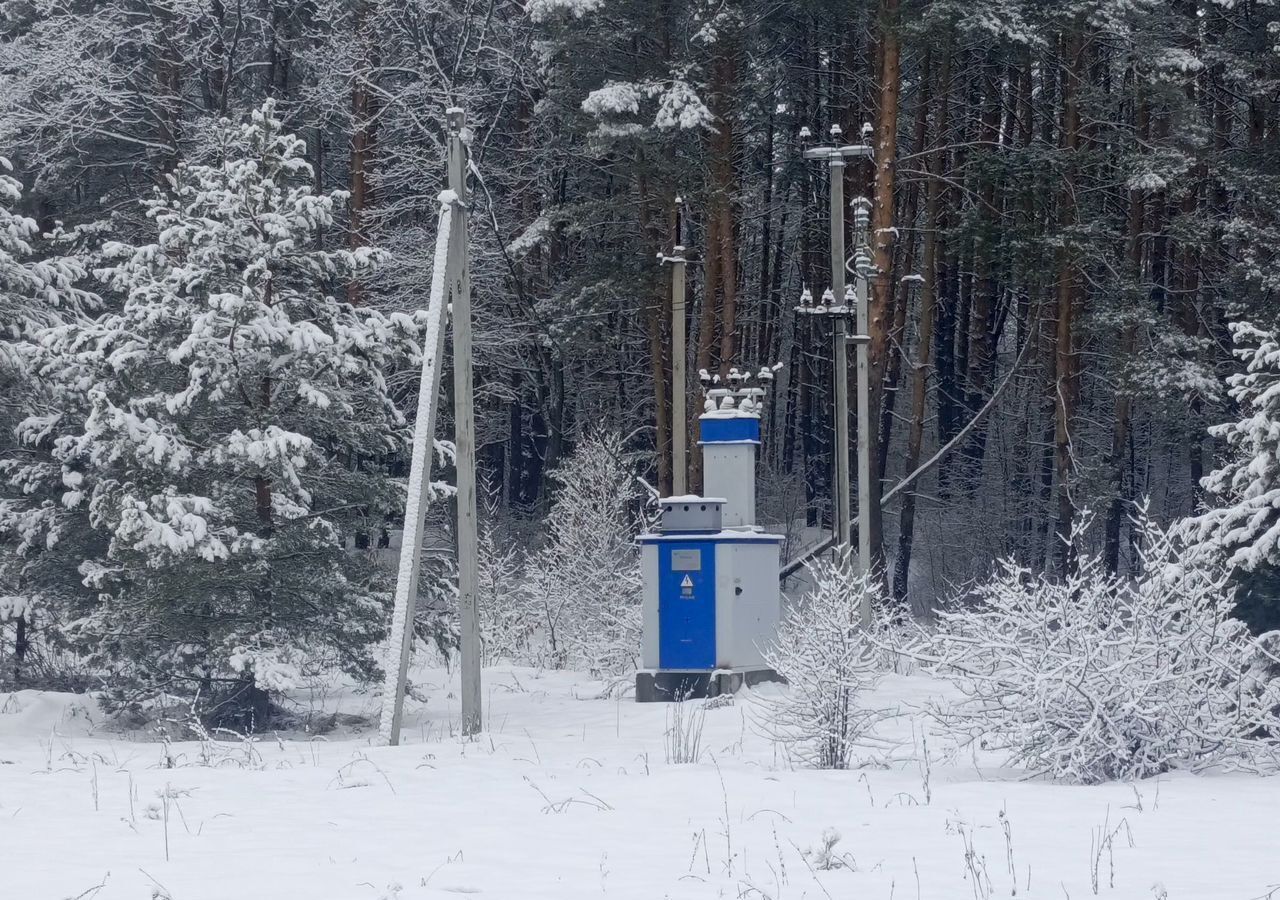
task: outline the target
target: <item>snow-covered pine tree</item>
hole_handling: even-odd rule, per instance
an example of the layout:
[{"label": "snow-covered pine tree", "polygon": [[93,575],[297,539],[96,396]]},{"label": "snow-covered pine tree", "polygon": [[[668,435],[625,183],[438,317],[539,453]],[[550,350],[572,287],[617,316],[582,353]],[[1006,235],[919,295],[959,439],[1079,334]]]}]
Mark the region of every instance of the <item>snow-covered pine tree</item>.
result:
[{"label": "snow-covered pine tree", "polygon": [[1280,628],[1280,604],[1275,587],[1280,580],[1280,440],[1280,338],[1276,333],[1248,323],[1234,323],[1230,326],[1235,346],[1234,353],[1246,369],[1228,378],[1229,392],[1240,413],[1240,420],[1210,427],[1210,433],[1224,440],[1228,448],[1225,463],[1205,478],[1203,485],[1216,506],[1187,523],[1199,544],[1197,550],[1213,558],[1225,559],[1237,572],[1241,587],[1242,614],[1257,631]]},{"label": "snow-covered pine tree", "polygon": [[30,418],[21,431],[29,441],[56,429],[53,455],[64,491],[20,515],[26,550],[44,544],[76,561],[86,593],[80,617],[68,630],[123,689],[118,701],[144,703],[168,697],[196,698],[208,718],[259,726],[271,711],[271,695],[288,689],[306,665],[334,665],[363,678],[373,675],[387,585],[365,556],[347,549],[356,533],[380,528],[402,496],[381,462],[405,441],[404,421],[389,395],[384,374],[418,354],[416,319],[353,307],[339,298],[348,283],[367,274],[381,258],[380,250],[322,250],[319,239],[345,195],[314,193],[301,139],[285,132],[270,100],[244,124],[219,123],[210,162],[177,166],[165,191],[144,203],[157,235],[154,244],[104,246],[110,265],[96,273],[120,301],[119,309],[92,322],[61,326],[42,333],[42,378],[55,380],[63,391],[60,419]]},{"label": "snow-covered pine tree", "polygon": [[[15,552],[15,537],[6,534],[2,522],[14,498],[8,498],[5,484],[11,474],[21,479],[26,463],[15,443],[15,427],[46,398],[39,381],[29,378],[24,351],[33,333],[58,321],[60,316],[72,315],[91,304],[92,296],[74,286],[87,274],[75,259],[56,257],[41,260],[34,257],[38,223],[16,211],[22,197],[21,183],[11,175],[11,162],[0,155],[0,656],[10,644],[13,664],[0,673],[0,680],[12,675],[15,681],[22,680],[25,658],[32,644],[31,630],[42,607],[37,591],[26,582],[24,561]],[[5,630],[12,626],[12,640],[6,640]]]}]

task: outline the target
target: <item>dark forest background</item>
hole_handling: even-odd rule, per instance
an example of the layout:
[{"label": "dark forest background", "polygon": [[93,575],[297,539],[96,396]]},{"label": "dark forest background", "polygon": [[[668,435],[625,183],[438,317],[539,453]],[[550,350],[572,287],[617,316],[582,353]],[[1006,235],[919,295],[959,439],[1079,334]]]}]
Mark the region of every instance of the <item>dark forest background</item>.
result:
[{"label": "dark forest background", "polygon": [[[589,429],[617,430],[659,491],[670,486],[670,273],[655,257],[672,246],[674,198],[683,197],[690,268],[690,370],[782,363],[766,416],[759,489],[768,522],[820,526],[829,517],[831,385],[828,336],[794,309],[803,289],[827,285],[826,166],[801,160],[802,128],[822,140],[836,124],[851,141],[870,123],[875,162],[849,165],[845,195],[872,200],[873,497],[877,500],[951,441],[939,463],[876,509],[872,543],[895,593],[922,608],[1007,554],[1038,571],[1067,565],[1071,532],[1122,573],[1132,560],[1130,516],[1141,502],[1162,522],[1193,513],[1220,447],[1206,429],[1234,414],[1222,380],[1234,367],[1228,323],[1242,319],[1274,327],[1280,169],[1280,8],[1261,0],[821,0],[689,2],[662,0],[156,0],[9,0],[0,4],[0,147],[24,188],[22,210],[46,229],[94,225],[124,240],[145,228],[137,198],[150,195],[182,161],[202,158],[217,118],[242,119],[267,97],[301,138],[321,188],[349,190],[347,210],[323,239],[330,247],[378,245],[393,255],[374,282],[348,288],[349,302],[394,311],[424,306],[443,170],[444,109],[466,108],[474,166],[473,277],[477,323],[477,417],[483,469],[499,517],[535,523],[551,508],[554,470]],[[396,390],[410,410],[416,385],[407,369]]]}]

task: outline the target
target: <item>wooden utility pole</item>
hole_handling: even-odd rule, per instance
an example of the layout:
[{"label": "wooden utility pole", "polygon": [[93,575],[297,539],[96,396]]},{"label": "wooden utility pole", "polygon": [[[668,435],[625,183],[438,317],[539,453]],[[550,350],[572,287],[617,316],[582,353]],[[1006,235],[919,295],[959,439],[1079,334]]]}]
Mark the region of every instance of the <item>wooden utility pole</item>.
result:
[{"label": "wooden utility pole", "polygon": [[472,324],[471,319],[466,175],[468,167],[468,152],[462,133],[466,116],[461,108],[450,108],[446,113],[448,132],[448,182],[457,204],[450,241],[451,308],[454,348],[455,443],[458,567],[458,598],[460,625],[461,728],[463,735],[473,735],[481,730],[481,678],[477,596],[477,566],[478,544],[475,456],[474,397],[472,371]]}]

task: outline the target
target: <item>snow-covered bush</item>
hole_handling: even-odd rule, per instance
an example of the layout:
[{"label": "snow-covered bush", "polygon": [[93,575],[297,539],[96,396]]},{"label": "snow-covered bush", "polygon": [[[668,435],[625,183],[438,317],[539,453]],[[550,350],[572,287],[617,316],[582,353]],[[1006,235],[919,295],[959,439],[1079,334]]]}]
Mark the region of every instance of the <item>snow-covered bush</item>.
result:
[{"label": "snow-covered bush", "polygon": [[1279,684],[1265,675],[1266,645],[1252,638],[1244,624],[1233,618],[1229,574],[1222,568],[1183,565],[1184,546],[1174,530],[1163,530],[1144,520],[1135,524],[1142,535],[1139,572],[1132,580],[1109,575],[1099,555],[1081,555],[1076,571],[1058,581],[1006,561],[965,607],[939,613],[939,624],[922,653],[941,674],[954,676],[966,699],[937,712],[948,728],[1007,754],[1008,761],[1039,775],[1081,783],[1151,776],[1179,766],[1198,768],[1213,764],[1266,765],[1274,760],[1276,745],[1270,734]]},{"label": "snow-covered bush", "polygon": [[547,542],[527,558],[521,601],[538,630],[546,654],[541,662],[552,667],[582,669],[599,675],[620,674],[636,667],[640,647],[641,587],[638,550],[634,542],[642,526],[640,489],[618,435],[607,433],[584,436],[566,462],[550,474],[557,484],[555,499],[545,523]]},{"label": "snow-covered bush", "polygon": [[270,710],[270,696],[291,687],[305,665],[336,665],[359,677],[371,677],[383,628],[386,579],[365,555],[345,549],[353,535],[378,529],[403,498],[379,460],[404,448],[406,428],[389,392],[386,374],[412,362],[421,328],[415,318],[353,307],[339,296],[382,258],[377,249],[320,249],[344,194],[315,194],[302,140],[285,132],[270,101],[243,124],[220,123],[208,164],[182,163],[169,178],[168,190],[143,203],[156,231],[153,244],[103,246],[110,265],[96,272],[109,293],[110,310],[96,319],[57,325],[38,334],[37,375],[57,388],[58,405],[28,418],[19,430],[35,461],[5,472],[25,500],[4,509],[3,520],[25,554],[61,560],[77,576],[78,616],[64,631],[122,688],[117,701],[196,696],[211,718],[258,726]]},{"label": "snow-covered bush", "polygon": [[847,769],[856,742],[876,718],[876,712],[858,706],[857,695],[874,687],[879,678],[881,653],[874,639],[861,624],[861,608],[864,596],[869,594],[874,608],[881,600],[880,580],[859,575],[847,553],[833,560],[824,558],[808,564],[814,589],[785,613],[775,644],[764,651],[766,663],[788,681],[785,690],[760,693],[757,720],[764,734],[786,747],[793,758],[802,764],[825,769]]},{"label": "snow-covered bush", "polygon": [[1222,559],[1242,572],[1246,584],[1262,580],[1270,585],[1270,597],[1251,598],[1250,620],[1265,627],[1280,627],[1280,601],[1275,598],[1276,571],[1280,569],[1280,440],[1280,336],[1246,323],[1231,323],[1235,356],[1245,364],[1245,371],[1229,377],[1230,395],[1239,407],[1240,420],[1210,427],[1210,433],[1225,440],[1228,449],[1225,464],[1204,479],[1203,485],[1218,505],[1188,523],[1199,545],[1196,549],[1211,560]]},{"label": "snow-covered bush", "polygon": [[503,661],[520,662],[529,661],[532,652],[531,643],[539,626],[522,602],[520,562],[520,553],[515,542],[503,540],[498,531],[496,509],[490,508],[478,533],[477,598],[484,659],[487,666]]}]

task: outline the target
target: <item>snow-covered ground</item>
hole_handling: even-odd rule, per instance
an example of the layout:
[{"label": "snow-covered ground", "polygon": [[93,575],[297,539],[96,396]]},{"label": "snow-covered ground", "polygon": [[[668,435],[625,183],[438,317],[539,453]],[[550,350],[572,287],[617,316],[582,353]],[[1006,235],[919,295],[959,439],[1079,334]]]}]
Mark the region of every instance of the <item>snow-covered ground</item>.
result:
[{"label": "snow-covered ground", "polygon": [[[170,745],[113,730],[84,698],[31,692],[0,696],[0,899],[108,898],[193,900],[439,898],[467,894],[516,900],[596,898],[825,898],[841,900],[1088,897],[1251,900],[1280,885],[1280,779],[1174,774],[1138,784],[1079,787],[1025,782],[969,751],[948,752],[941,737],[928,736],[929,764],[922,762],[927,719],[908,710],[945,688],[924,677],[890,676],[867,702],[905,711],[879,735],[902,743],[898,749],[869,743],[862,769],[840,772],[794,770],[754,728],[747,694],[706,710],[698,764],[668,764],[667,736],[677,711],[688,721],[700,702],[676,708],[599,698],[600,685],[572,674],[500,668],[486,671],[486,732],[471,742],[454,735],[457,697],[443,671],[419,672],[430,702],[411,708],[403,747],[375,747],[372,727],[203,747],[195,742]],[[320,708],[373,715],[379,698],[336,690],[301,700]],[[821,853],[824,833],[840,836],[829,854]]]}]

